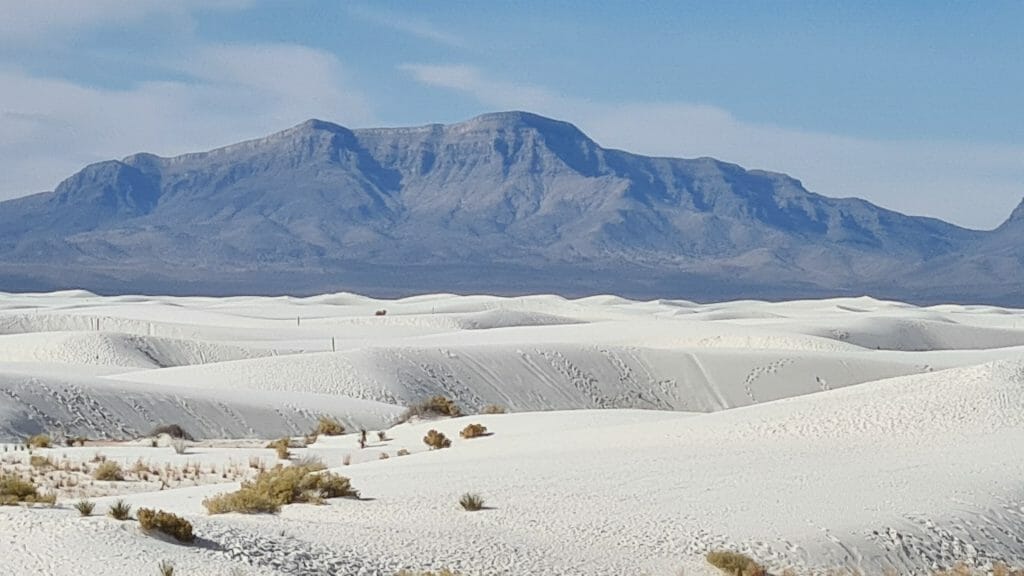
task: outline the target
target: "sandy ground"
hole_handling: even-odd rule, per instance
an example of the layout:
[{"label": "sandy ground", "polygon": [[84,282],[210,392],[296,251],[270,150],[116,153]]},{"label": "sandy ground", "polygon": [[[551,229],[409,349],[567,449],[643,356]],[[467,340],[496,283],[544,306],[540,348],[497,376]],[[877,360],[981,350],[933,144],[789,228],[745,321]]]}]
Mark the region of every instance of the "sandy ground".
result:
[{"label": "sandy ground", "polygon": [[[155,574],[158,561],[174,560],[177,574],[393,574],[400,569],[452,569],[464,574],[711,574],[701,556],[713,548],[744,550],[777,573],[788,567],[804,574],[839,567],[875,573],[922,573],[960,561],[984,568],[999,560],[1020,564],[1024,555],[1024,358],[1024,311],[951,305],[926,309],[869,299],[701,305],[683,301],[634,302],[610,296],[568,300],[553,295],[515,298],[433,295],[383,302],[345,293],[308,298],[103,298],[82,292],[0,296],[0,465],[59,495],[56,508],[0,507],[0,574]],[[278,460],[265,439],[289,435],[299,444],[321,414],[370,431],[368,447],[359,449],[356,434],[325,438],[293,451],[293,460],[313,456],[352,480],[364,499],[286,507],[278,516],[206,515],[202,499],[231,489]],[[200,543],[186,547],[140,533],[137,524],[101,516],[118,499],[179,513],[193,521]],[[406,405],[435,393],[451,397],[469,413],[493,402],[512,413],[392,425]],[[145,436],[160,423],[179,423],[197,438],[183,455]],[[21,450],[22,438],[41,432],[90,438],[85,447]],[[127,471],[124,482],[99,482],[89,475],[102,459],[116,461]],[[429,452],[421,439],[433,427],[453,438],[452,448]],[[465,491],[482,494],[489,508],[469,514],[456,504]],[[469,422],[483,423],[494,435],[465,441],[457,432]],[[71,505],[81,497],[97,501],[96,516],[81,519]]]}]

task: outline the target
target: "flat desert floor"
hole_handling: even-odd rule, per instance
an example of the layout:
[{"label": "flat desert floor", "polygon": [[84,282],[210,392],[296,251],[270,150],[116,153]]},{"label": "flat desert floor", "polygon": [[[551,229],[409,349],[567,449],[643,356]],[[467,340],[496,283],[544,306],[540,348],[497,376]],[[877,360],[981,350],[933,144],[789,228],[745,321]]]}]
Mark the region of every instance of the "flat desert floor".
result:
[{"label": "flat desert floor", "polygon": [[[172,562],[175,575],[363,575],[448,569],[462,575],[665,575],[718,573],[703,560],[709,550],[735,550],[755,558],[772,573],[814,574],[845,570],[868,574],[926,574],[961,563],[984,572],[999,562],[1021,565],[1024,550],[1024,311],[983,306],[920,307],[865,298],[771,303],[750,301],[707,304],[668,300],[640,302],[609,296],[584,298],[429,295],[389,301],[342,293],[306,298],[99,297],[86,292],[0,295],[0,466],[57,498],[55,506],[0,506],[0,575],[157,574],[160,561]],[[348,477],[361,496],[285,506],[279,514],[206,514],[203,499],[237,489],[264,467],[320,459],[332,472]],[[197,540],[189,546],[141,531],[136,521],[116,521],[104,513],[119,498],[133,507],[170,511],[192,521]],[[455,418],[416,418],[397,425],[407,408],[437,394],[452,399],[466,415]],[[304,439],[322,416],[341,421],[349,434]],[[178,424],[194,438],[183,446],[150,433],[165,424]],[[123,481],[96,481],[91,474],[104,461],[117,462],[125,472]],[[422,438],[432,428],[452,439],[451,448],[429,451]],[[467,513],[457,502],[464,493],[480,494],[486,509]],[[268,440],[293,437],[290,460],[280,461]],[[470,422],[485,425],[490,435],[466,440],[458,434]],[[44,432],[54,447],[25,449],[25,439]],[[82,517],[73,505],[84,498],[97,504],[92,516]],[[479,414],[488,404],[504,407],[505,414]],[[63,439],[87,438],[83,446],[67,446]],[[359,447],[359,429],[368,431],[366,447]]]}]

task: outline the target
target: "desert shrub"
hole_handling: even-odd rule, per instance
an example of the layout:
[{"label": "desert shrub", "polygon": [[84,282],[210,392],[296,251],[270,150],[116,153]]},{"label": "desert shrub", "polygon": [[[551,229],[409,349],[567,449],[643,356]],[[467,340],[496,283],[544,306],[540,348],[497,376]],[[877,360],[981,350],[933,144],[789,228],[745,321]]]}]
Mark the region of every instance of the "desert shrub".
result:
[{"label": "desert shrub", "polygon": [[55,466],[54,462],[51,457],[46,457],[39,455],[31,455],[30,458],[30,464],[33,468],[44,469],[54,468]]},{"label": "desert shrub", "polygon": [[466,493],[460,498],[459,503],[465,511],[478,511],[484,508],[484,501],[482,497],[476,494]]},{"label": "desert shrub", "polygon": [[149,532],[155,530],[171,536],[181,542],[191,542],[194,540],[193,529],[191,523],[184,519],[174,514],[160,510],[155,510],[144,508],[140,508],[137,513],[140,526],[143,530]]},{"label": "desert shrub", "polygon": [[436,572],[432,571],[412,571],[403,569],[396,574],[396,576],[459,576],[459,574],[446,568]]},{"label": "desert shrub", "polygon": [[108,515],[113,518],[120,521],[125,521],[130,519],[130,517],[132,506],[119,498],[108,510]]},{"label": "desert shrub", "polygon": [[20,503],[31,503],[45,501],[47,497],[41,497],[35,485],[15,475],[5,475],[0,477],[0,505],[12,505]]},{"label": "desert shrub", "polygon": [[751,558],[743,554],[736,552],[724,550],[712,551],[707,554],[706,559],[709,563],[730,576],[764,576],[767,574],[764,568]]},{"label": "desert shrub", "polygon": [[337,436],[345,434],[345,427],[338,421],[332,418],[326,417],[320,417],[314,433],[317,435],[330,436]]},{"label": "desert shrub", "polygon": [[290,442],[290,438],[283,438],[270,442],[266,447],[275,450],[279,459],[284,460],[289,459],[291,454],[289,450]]},{"label": "desert shrub", "polygon": [[261,473],[254,480],[244,482],[238,491],[215,496],[205,499],[203,504],[211,515],[230,512],[249,513],[273,513],[279,511],[282,506],[294,503],[318,503],[325,499],[341,497],[358,497],[358,492],[352,488],[348,478],[327,472],[318,472],[322,469],[299,466],[279,466]]},{"label": "desert shrub", "polygon": [[487,428],[483,425],[474,423],[467,425],[464,429],[460,431],[460,436],[465,439],[475,438],[487,435]]},{"label": "desert shrub", "polygon": [[385,452],[381,452],[378,457],[379,460],[385,460],[390,458],[390,456]]},{"label": "desert shrub", "polygon": [[186,453],[188,447],[185,438],[171,438],[170,445],[176,454],[181,455]]},{"label": "desert shrub", "polygon": [[31,437],[27,439],[26,443],[29,447],[34,448],[50,448],[52,444],[50,436],[46,434],[39,434]]},{"label": "desert shrub", "polygon": [[481,409],[480,414],[505,414],[507,410],[503,406],[495,404],[488,404]]},{"label": "desert shrub", "polygon": [[159,563],[158,568],[158,572],[160,576],[173,576],[175,568],[173,563],[166,560],[164,560]]},{"label": "desert shrub", "polygon": [[165,434],[173,438],[182,439],[191,441],[194,438],[178,424],[172,424],[168,425],[163,425],[155,427],[150,433],[150,436],[158,436]]},{"label": "desert shrub", "polygon": [[104,481],[124,481],[124,474],[122,468],[117,462],[110,460],[101,462],[93,473],[93,479]]},{"label": "desert shrub", "polygon": [[83,499],[74,504],[74,508],[79,512],[80,516],[85,517],[91,516],[95,508],[95,504],[89,500]]},{"label": "desert shrub", "polygon": [[399,419],[401,423],[409,420],[415,416],[425,417],[434,416],[442,416],[457,417],[461,415],[461,409],[451,399],[438,395],[408,407]]},{"label": "desert shrub", "polygon": [[410,454],[409,450],[402,448],[397,451],[396,455],[399,456],[406,456]]},{"label": "desert shrub", "polygon": [[387,441],[388,439],[385,431],[378,431],[377,434],[378,440],[381,442]]},{"label": "desert shrub", "polygon": [[428,445],[432,449],[439,449],[451,447],[451,440],[447,438],[444,434],[432,428],[423,439],[423,442]]}]

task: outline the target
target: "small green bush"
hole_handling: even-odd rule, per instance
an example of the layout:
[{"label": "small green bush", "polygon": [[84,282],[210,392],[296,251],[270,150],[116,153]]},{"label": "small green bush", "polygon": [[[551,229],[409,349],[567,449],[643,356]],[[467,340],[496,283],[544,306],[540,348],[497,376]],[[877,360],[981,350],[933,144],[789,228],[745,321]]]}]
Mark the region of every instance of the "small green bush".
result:
[{"label": "small green bush", "polygon": [[124,481],[124,474],[122,468],[117,462],[110,460],[102,461],[93,473],[94,479],[104,481]]},{"label": "small green bush", "polygon": [[460,436],[465,439],[475,438],[485,436],[488,434],[486,427],[480,424],[473,423],[468,425],[460,432]]},{"label": "small green bush", "polygon": [[91,516],[95,508],[95,504],[89,500],[83,499],[74,504],[75,509],[80,513],[80,516],[85,517]]},{"label": "small green bush", "polygon": [[764,568],[748,556],[737,552],[722,550],[720,551],[713,551],[707,554],[706,559],[709,563],[730,576],[764,576],[767,574]]},{"label": "small green bush", "polygon": [[144,531],[149,532],[155,530],[171,536],[181,542],[194,542],[193,528],[190,522],[174,514],[160,510],[155,510],[144,508],[140,508],[137,513],[140,526]]},{"label": "small green bush", "polygon": [[108,515],[113,518],[120,521],[125,521],[130,519],[130,517],[132,506],[119,498],[108,510]]},{"label": "small green bush", "polygon": [[238,491],[213,496],[204,500],[203,504],[211,515],[231,512],[248,513],[274,513],[279,511],[282,506],[294,503],[319,503],[326,499],[342,497],[358,497],[360,493],[352,488],[348,478],[327,472],[320,472],[321,467],[298,466],[279,466],[261,473],[254,480],[244,482]]},{"label": "small green bush", "polygon": [[337,436],[345,434],[345,427],[337,420],[327,417],[321,417],[313,434],[327,436]]},{"label": "small green bush", "polygon": [[46,434],[40,434],[30,437],[26,442],[27,445],[32,448],[50,448],[52,444],[50,436]]},{"label": "small green bush", "polygon": [[439,449],[451,447],[451,440],[447,438],[444,434],[432,428],[423,439],[423,442],[428,445],[432,449]]},{"label": "small green bush", "polygon": [[465,511],[478,511],[484,508],[484,499],[477,494],[467,493],[460,498],[459,503]]}]

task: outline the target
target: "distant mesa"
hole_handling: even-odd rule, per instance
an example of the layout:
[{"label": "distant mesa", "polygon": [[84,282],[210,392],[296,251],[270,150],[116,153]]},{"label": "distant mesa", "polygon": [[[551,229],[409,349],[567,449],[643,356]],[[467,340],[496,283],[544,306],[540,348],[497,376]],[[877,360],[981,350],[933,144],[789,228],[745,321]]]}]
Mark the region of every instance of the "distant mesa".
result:
[{"label": "distant mesa", "polygon": [[206,294],[356,292],[385,296],[438,292],[601,294],[709,300],[736,298],[780,299],[867,294],[922,303],[950,301],[1024,305],[1020,287],[1024,264],[1016,254],[1024,232],[1024,204],[995,232],[967,230],[935,219],[907,216],[858,199],[836,199],[807,191],[798,180],[783,174],[751,170],[710,158],[688,159],[653,158],[601,147],[572,124],[515,110],[482,115],[462,123],[404,128],[350,129],[315,118],[268,137],[168,159],[145,153],[90,165],[49,192],[0,203],[0,291],[82,288],[102,293]]}]

